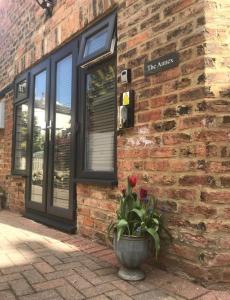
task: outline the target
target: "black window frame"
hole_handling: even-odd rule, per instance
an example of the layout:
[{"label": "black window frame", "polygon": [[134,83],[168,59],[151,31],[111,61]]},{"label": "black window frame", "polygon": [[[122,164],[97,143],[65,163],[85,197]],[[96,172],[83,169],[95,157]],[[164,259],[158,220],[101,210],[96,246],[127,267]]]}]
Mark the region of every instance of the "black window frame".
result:
[{"label": "black window frame", "polygon": [[[12,159],[11,170],[11,174],[17,176],[28,176],[28,172],[29,170],[28,166],[29,148],[29,128],[30,100],[29,90],[30,82],[30,72],[28,71],[18,76],[14,83],[14,97],[13,118],[13,131],[12,140],[13,138],[12,145]],[[17,107],[24,104],[28,104],[28,115],[27,134],[27,138],[26,159],[26,166],[25,170],[17,169],[15,164],[16,162],[16,139],[17,121],[16,123],[17,115]],[[19,97],[17,97],[17,92],[18,84],[19,84],[26,79],[27,84],[25,96]]]},{"label": "black window frame", "polygon": [[[115,48],[115,43],[113,46],[114,30],[115,32],[116,26],[116,13],[114,12],[109,15],[95,24],[93,25],[87,30],[82,33],[80,46],[79,57],[79,62],[78,64],[84,67],[89,63],[93,63],[94,59],[99,57],[103,58],[104,55],[112,55],[111,49],[114,45],[114,50]],[[87,40],[91,37],[106,28],[108,28],[108,32],[107,39],[106,41],[105,46],[89,55],[85,57],[84,56],[85,49]]]},{"label": "black window frame", "polygon": [[[107,16],[100,20],[75,38],[46,57],[37,64],[16,78],[14,85],[14,112],[12,161],[11,175],[27,176],[28,178],[30,170],[30,163],[29,163],[31,152],[32,151],[29,138],[31,135],[31,116],[33,105],[32,101],[31,74],[34,68],[38,67],[48,60],[51,65],[51,60],[61,51],[65,52],[71,43],[79,43],[80,47],[76,47],[76,54],[78,58],[75,62],[75,67],[72,71],[72,75],[75,81],[71,83],[76,85],[74,94],[75,102],[73,106],[72,133],[73,144],[72,145],[72,152],[74,167],[73,165],[72,176],[73,182],[82,182],[91,184],[92,183],[106,185],[117,185],[117,137],[116,132],[117,120],[117,81],[116,46],[114,44],[114,51],[110,52],[112,43],[116,40],[116,11],[113,11]],[[86,79],[87,72],[111,60],[114,60],[115,70],[116,71],[115,78],[114,116],[114,166],[113,171],[110,172],[85,170],[85,142],[85,131],[84,127],[86,115],[85,105]],[[16,113],[17,105],[24,103],[22,102],[28,103],[28,125],[26,166],[26,170],[15,170],[16,122]],[[108,35],[106,45],[105,47],[84,58],[84,52],[86,39],[106,27],[108,27]],[[17,87],[19,83],[26,79],[27,81],[27,95],[24,97],[17,98]],[[54,84],[50,83],[48,87],[50,93],[54,88]]]},{"label": "black window frame", "polygon": [[[117,127],[117,75],[116,50],[112,53],[108,53],[114,36],[116,40],[116,13],[114,12],[104,20],[95,25],[86,32],[83,36],[81,42],[78,68],[79,68],[78,74],[79,78],[79,86],[84,88],[79,89],[78,87],[79,109],[78,113],[79,127],[78,141],[77,164],[77,182],[97,184],[108,185],[117,185],[117,133],[116,129]],[[85,149],[86,141],[85,143],[86,135],[86,86],[87,74],[91,71],[106,63],[107,63],[113,59],[116,73],[115,76],[115,86],[114,109],[114,148],[113,171],[98,171],[88,170],[85,168],[86,156]],[[86,62],[83,57],[85,46],[85,42],[87,37],[91,36],[104,28],[106,23],[110,28],[110,36],[109,43],[104,51],[98,51],[94,53],[90,56],[91,62],[87,58],[88,65],[84,65]],[[115,44],[113,49],[116,49]],[[106,57],[104,54],[107,52]]]}]

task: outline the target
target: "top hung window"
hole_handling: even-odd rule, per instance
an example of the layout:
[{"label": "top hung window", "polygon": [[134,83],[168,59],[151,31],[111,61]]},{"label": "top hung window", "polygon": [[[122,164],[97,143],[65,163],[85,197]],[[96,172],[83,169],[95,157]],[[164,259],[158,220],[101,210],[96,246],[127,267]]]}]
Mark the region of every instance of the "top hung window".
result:
[{"label": "top hung window", "polygon": [[106,56],[110,55],[114,52],[115,44],[114,32],[115,20],[115,14],[112,14],[99,23],[88,30],[82,35],[79,58],[79,63],[82,67],[86,67],[94,61],[96,57],[104,58]]},{"label": "top hung window", "polygon": [[22,75],[16,80],[15,87],[15,97],[14,101],[17,102],[28,98],[28,87],[29,73]]}]

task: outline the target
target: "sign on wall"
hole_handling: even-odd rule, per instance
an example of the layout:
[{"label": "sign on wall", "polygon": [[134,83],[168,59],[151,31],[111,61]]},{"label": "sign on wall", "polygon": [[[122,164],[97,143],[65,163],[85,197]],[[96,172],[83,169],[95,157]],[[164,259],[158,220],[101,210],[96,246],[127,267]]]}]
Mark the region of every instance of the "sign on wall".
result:
[{"label": "sign on wall", "polygon": [[179,62],[179,53],[177,52],[173,52],[154,60],[147,62],[145,62],[144,69],[145,76],[158,73],[174,67],[178,66]]}]

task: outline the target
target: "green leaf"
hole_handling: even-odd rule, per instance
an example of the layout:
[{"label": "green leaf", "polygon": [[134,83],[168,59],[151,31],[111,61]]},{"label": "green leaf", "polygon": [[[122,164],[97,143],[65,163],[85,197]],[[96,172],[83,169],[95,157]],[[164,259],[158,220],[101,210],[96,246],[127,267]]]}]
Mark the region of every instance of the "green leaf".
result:
[{"label": "green leaf", "polygon": [[157,224],[159,224],[159,222],[157,218],[152,218],[153,221]]},{"label": "green leaf", "polygon": [[139,209],[135,208],[130,211],[133,212],[141,219],[142,222],[146,213],[145,209],[141,208],[143,209]]},{"label": "green leaf", "polygon": [[126,227],[127,227],[127,228],[129,232],[129,225],[127,221],[124,219],[122,219],[118,221],[117,226],[117,240],[119,240],[121,235],[122,235]]},{"label": "green leaf", "polygon": [[117,240],[118,242],[121,236],[122,235],[123,235],[125,229],[126,228],[122,227],[118,229],[117,232]]},{"label": "green leaf", "polygon": [[122,220],[119,220],[117,224],[117,228],[128,226],[128,222],[124,219],[120,219]]},{"label": "green leaf", "polygon": [[157,259],[160,248],[160,239],[158,234],[155,229],[151,228],[146,228],[146,231],[151,235],[154,240],[155,244],[156,255],[156,259]]}]

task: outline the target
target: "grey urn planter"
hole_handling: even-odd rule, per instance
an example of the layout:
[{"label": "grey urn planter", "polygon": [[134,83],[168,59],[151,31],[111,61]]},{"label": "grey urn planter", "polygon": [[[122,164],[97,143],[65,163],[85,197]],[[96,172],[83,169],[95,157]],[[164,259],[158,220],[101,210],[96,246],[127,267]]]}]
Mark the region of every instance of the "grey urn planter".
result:
[{"label": "grey urn planter", "polygon": [[149,242],[148,238],[144,237],[125,236],[121,236],[118,242],[116,235],[114,235],[113,244],[116,255],[118,259],[122,266],[119,271],[118,274],[119,277],[125,280],[134,281],[141,280],[145,278],[145,274],[140,268],[141,264],[147,259],[149,252]]}]

